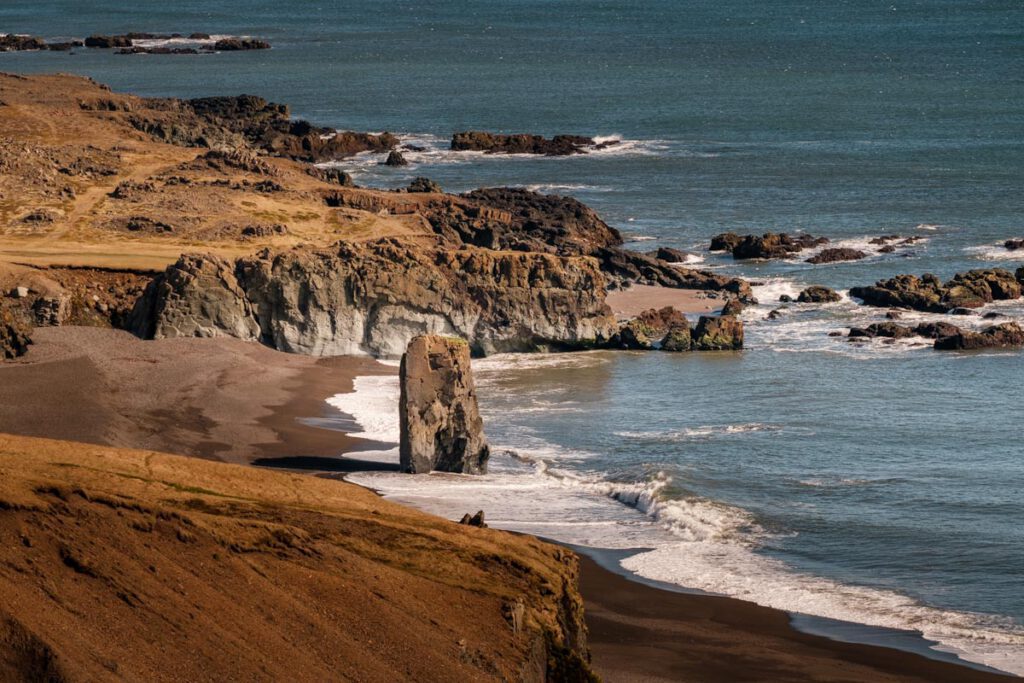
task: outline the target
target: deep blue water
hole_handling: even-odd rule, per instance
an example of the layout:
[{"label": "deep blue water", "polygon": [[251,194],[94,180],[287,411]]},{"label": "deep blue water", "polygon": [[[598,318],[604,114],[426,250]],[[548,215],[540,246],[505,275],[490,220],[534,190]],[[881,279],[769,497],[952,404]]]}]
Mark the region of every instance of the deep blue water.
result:
[{"label": "deep blue water", "polygon": [[[0,30],[59,37],[134,30],[252,34],[271,40],[272,51],[204,56],[118,56],[105,52],[0,54],[0,70],[25,72],[71,70],[138,94],[185,96],[251,93],[291,104],[295,115],[352,130],[391,130],[429,147],[406,169],[383,168],[374,157],[343,164],[363,183],[392,188],[426,174],[454,192],[484,185],[515,184],[579,197],[628,234],[692,250],[710,267],[766,280],[757,293],[766,305],[747,312],[748,349],[741,354],[682,356],[593,353],[552,363],[502,360],[480,364],[490,437],[548,466],[497,459],[494,480],[451,493],[460,505],[477,495],[493,506],[497,523],[528,530],[557,515],[566,525],[540,529],[574,542],[659,548],[625,565],[649,576],[803,611],[921,630],[996,665],[1024,672],[1024,504],[1024,448],[1020,440],[1023,364],[1020,352],[948,356],[908,344],[855,347],[826,333],[880,318],[847,302],[818,311],[791,306],[780,323],[762,319],[778,296],[815,282],[843,289],[900,272],[935,272],[944,277],[972,267],[1024,265],[996,243],[1024,235],[1024,6],[1017,0],[638,2],[211,2],[143,3],[5,1],[0,8]],[[740,266],[704,250],[711,234],[723,231],[804,230],[858,247],[877,234],[919,235],[928,239],[891,255],[831,267],[792,262]],[[564,159],[487,158],[444,151],[451,132],[466,129],[613,136],[626,141],[606,153]],[[414,495],[397,483],[377,483],[412,502],[443,511],[441,486]],[[1019,319],[1020,305],[996,308]]]}]

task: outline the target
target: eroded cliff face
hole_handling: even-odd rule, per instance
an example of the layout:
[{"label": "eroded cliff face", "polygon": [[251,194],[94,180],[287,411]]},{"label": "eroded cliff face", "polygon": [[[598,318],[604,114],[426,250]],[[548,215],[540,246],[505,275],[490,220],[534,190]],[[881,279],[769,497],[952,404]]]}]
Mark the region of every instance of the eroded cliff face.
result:
[{"label": "eroded cliff face", "polygon": [[470,363],[469,346],[461,339],[431,335],[417,336],[410,342],[401,362],[399,377],[401,390],[399,406],[400,428],[400,464],[403,471],[418,474],[440,471],[470,474],[481,474],[486,472],[489,449],[484,435]]},{"label": "eroded cliff face", "polygon": [[427,333],[465,338],[476,355],[549,348],[566,349],[590,348],[605,342],[616,332],[615,323],[605,302],[604,280],[594,259],[533,253],[501,252],[467,247],[457,250],[406,246],[391,238],[367,243],[342,242],[327,250],[298,249],[274,254],[269,252],[230,263],[218,258],[185,256],[154,281],[135,309],[132,330],[145,338],[224,335],[260,341],[283,351],[321,356],[342,355],[401,356],[412,337]]}]

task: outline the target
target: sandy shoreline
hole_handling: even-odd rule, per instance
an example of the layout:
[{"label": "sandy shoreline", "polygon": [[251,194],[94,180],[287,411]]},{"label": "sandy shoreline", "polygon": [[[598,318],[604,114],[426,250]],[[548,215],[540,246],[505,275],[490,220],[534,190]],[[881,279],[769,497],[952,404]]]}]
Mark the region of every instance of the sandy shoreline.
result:
[{"label": "sandy shoreline", "polygon": [[[352,424],[324,401],[331,395],[352,390],[355,376],[396,371],[367,358],[316,359],[276,352],[261,346],[228,339],[181,339],[144,343],[123,332],[85,328],[40,328],[32,351],[19,362],[0,365],[0,432],[171,452],[246,464],[267,464],[311,471],[353,471],[380,467],[358,461],[358,450],[380,446],[342,433]],[[608,681],[740,680],[991,681],[1013,679],[886,647],[850,644],[801,632],[791,625],[788,613],[729,598],[677,593],[630,580],[583,556],[581,591],[585,599],[594,667]]]},{"label": "sandy shoreline", "polygon": [[643,285],[634,285],[628,289],[610,291],[605,299],[618,319],[634,317],[644,310],[672,306],[684,314],[706,314],[721,309],[725,303],[724,299],[709,298],[709,294],[714,295],[715,293],[702,290],[692,290]]}]

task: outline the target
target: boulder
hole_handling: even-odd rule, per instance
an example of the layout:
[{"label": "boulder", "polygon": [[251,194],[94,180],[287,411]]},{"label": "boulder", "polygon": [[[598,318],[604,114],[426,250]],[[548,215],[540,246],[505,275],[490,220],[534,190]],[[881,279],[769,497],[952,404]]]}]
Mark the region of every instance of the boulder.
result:
[{"label": "boulder", "polygon": [[440,185],[428,178],[422,177],[417,177],[412,180],[406,190],[411,193],[442,193],[443,191]]},{"label": "boulder", "polygon": [[941,322],[930,322],[918,324],[914,329],[915,333],[920,336],[932,339],[937,339],[958,334],[962,331],[960,328],[952,324],[939,321]]},{"label": "boulder", "polygon": [[684,320],[683,321],[672,324],[661,342],[661,350],[669,352],[681,352],[690,351],[692,346],[692,331],[688,322]]},{"label": "boulder", "polygon": [[738,316],[744,309],[746,307],[744,303],[738,299],[729,299],[723,307],[721,313],[723,315]]},{"label": "boulder", "polygon": [[956,274],[947,284],[942,300],[950,308],[976,308],[996,300],[1013,300],[1021,297],[1022,287],[1013,274],[1003,268],[991,268],[989,269],[978,269]]},{"label": "boulder", "polygon": [[1024,331],[1018,323],[1010,322],[989,327],[981,332],[976,332],[961,330],[953,335],[937,338],[933,347],[938,350],[970,350],[991,348],[1019,347],[1024,345]]},{"label": "boulder", "polygon": [[1011,239],[1005,241],[1003,246],[1008,250],[1014,251],[1024,249],[1024,239]]},{"label": "boulder", "polygon": [[800,292],[797,301],[803,303],[831,303],[840,301],[842,297],[836,292],[828,287],[820,286],[810,286]]},{"label": "boulder", "polygon": [[112,48],[127,48],[133,45],[132,39],[124,35],[107,36],[103,35],[93,35],[88,37],[84,41],[84,46],[91,48],[101,48],[105,49]]},{"label": "boulder", "polygon": [[881,323],[874,323],[865,328],[851,328],[848,337],[880,337],[897,339],[915,336],[916,332],[911,328],[891,322],[883,322]]},{"label": "boulder", "polygon": [[647,252],[647,255],[662,261],[673,263],[685,263],[690,255],[684,251],[667,247],[661,247],[651,252]]},{"label": "boulder", "polygon": [[734,350],[743,348],[743,322],[733,316],[721,316],[715,317],[701,316],[693,333],[692,347],[696,350]]},{"label": "boulder", "polygon": [[709,249],[711,251],[727,251],[732,252],[743,239],[741,236],[733,232],[727,232],[713,236],[711,242]]},{"label": "boulder", "polygon": [[434,335],[413,337],[402,357],[399,374],[400,382],[400,466],[402,471],[417,474],[435,471],[475,474],[485,473],[490,450],[484,435],[470,363],[470,347],[464,340]]},{"label": "boulder", "polygon": [[476,131],[454,133],[451,142],[451,149],[457,151],[480,151],[490,154],[533,154],[551,156],[561,156],[584,153],[590,148],[594,148],[598,146],[592,138],[572,135],[557,135],[550,139],[539,135],[521,134],[507,135]]},{"label": "boulder", "polygon": [[391,150],[386,159],[382,164],[386,166],[393,167],[407,166],[409,162],[404,157],[400,151],[396,150]]},{"label": "boulder", "polygon": [[827,238],[804,235],[791,236],[784,233],[766,233],[762,236],[746,235],[732,250],[733,259],[762,259],[787,258],[793,254],[808,248],[812,248],[829,242]]},{"label": "boulder", "polygon": [[806,260],[807,263],[816,264],[823,264],[846,261],[859,260],[868,256],[865,252],[859,250],[848,248],[829,248],[823,250],[814,256]]},{"label": "boulder", "polygon": [[474,514],[466,513],[458,523],[462,525],[473,526],[483,528],[487,528],[487,525],[484,520],[485,519],[484,512],[481,510]]},{"label": "boulder", "polygon": [[27,352],[28,347],[31,343],[31,326],[18,309],[0,301],[0,360],[9,360],[20,356]]},{"label": "boulder", "polygon": [[629,350],[649,350],[654,348],[653,330],[649,329],[640,319],[633,319],[626,322],[622,325],[610,344],[611,347]]},{"label": "boulder", "polygon": [[941,302],[943,293],[941,280],[931,274],[926,274],[919,278],[912,275],[899,275],[893,278],[878,281],[874,286],[851,288],[850,295],[863,301],[866,305],[882,307],[899,307],[922,311],[943,313],[950,308]]}]

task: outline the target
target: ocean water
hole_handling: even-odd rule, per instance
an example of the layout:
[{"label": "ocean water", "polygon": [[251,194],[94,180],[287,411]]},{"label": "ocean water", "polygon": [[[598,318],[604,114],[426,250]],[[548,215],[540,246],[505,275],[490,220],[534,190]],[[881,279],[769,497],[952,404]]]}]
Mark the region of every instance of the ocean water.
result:
[{"label": "ocean water", "polygon": [[[748,345],[742,353],[680,355],[615,353],[496,357],[475,362],[488,433],[497,450],[487,477],[360,475],[354,478],[402,501],[454,517],[483,507],[491,524],[600,548],[635,549],[622,566],[647,578],[744,598],[791,611],[921,632],[939,648],[1009,671],[1024,673],[1024,447],[1021,443],[1022,352],[939,354],[918,340],[854,344],[827,334],[883,317],[848,300],[825,306],[789,305],[779,321],[764,320],[781,295],[818,283],[842,290],[901,272],[950,274],[971,268],[1024,266],[1024,258],[997,247],[1002,240],[1024,236],[1024,7],[1018,0],[635,2],[559,0],[342,3],[283,3],[264,0],[149,3],[6,0],[0,7],[0,30],[57,38],[128,30],[258,35],[274,43],[273,51],[199,56],[119,56],[104,52],[0,54],[0,71],[69,71],[92,76],[121,91],[176,96],[252,93],[291,104],[296,115],[339,128],[395,132],[426,150],[407,154],[412,166],[392,170],[371,154],[340,164],[366,185],[395,188],[425,174],[452,191],[511,184],[580,198],[645,249],[655,243],[687,249],[702,266],[759,280],[760,306],[745,311]],[[799,261],[741,264],[705,250],[711,235],[721,231],[808,231],[854,247],[881,233],[923,237],[918,243],[855,263],[815,266]],[[591,134],[623,142],[599,153],[569,158],[493,157],[446,150],[451,132],[470,128],[514,132]],[[336,399],[376,439],[394,438],[398,422],[386,413],[393,380],[358,380],[356,399]],[[988,307],[1020,321],[1024,307],[1018,302]],[[955,323],[979,327],[979,318],[956,318]]]}]

